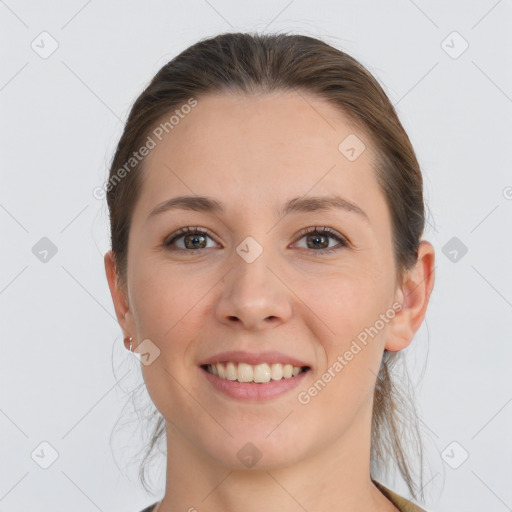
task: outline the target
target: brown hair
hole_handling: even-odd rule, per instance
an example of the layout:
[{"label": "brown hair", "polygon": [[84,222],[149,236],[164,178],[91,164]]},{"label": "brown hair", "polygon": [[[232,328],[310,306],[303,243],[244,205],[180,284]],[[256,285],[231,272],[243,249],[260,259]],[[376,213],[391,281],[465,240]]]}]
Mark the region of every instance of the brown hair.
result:
[{"label": "brown hair", "polygon": [[[238,92],[249,94],[286,90],[311,93],[330,102],[368,135],[375,149],[376,160],[376,178],[385,198],[391,215],[394,255],[398,279],[402,279],[406,270],[417,262],[417,252],[425,222],[421,171],[410,141],[388,97],[371,73],[352,57],[322,41],[305,35],[226,33],[196,42],[161,68],[135,102],[131,110],[111,164],[107,200],[110,214],[111,244],[119,280],[122,286],[126,286],[126,276],[128,241],[132,213],[140,193],[143,178],[144,160],[139,161],[119,179],[119,171],[133,156],[134,151],[143,146],[151,132],[164,115],[169,115],[174,109],[203,94]],[[391,377],[393,367],[403,354],[385,350],[374,390],[371,447],[371,474],[390,463],[389,459],[395,462],[413,497],[417,498],[411,463],[407,460],[403,428],[408,422],[418,449],[420,464],[420,489],[422,498],[422,449],[414,403],[410,396],[401,393]],[[145,464],[154,447],[165,433],[165,419],[159,414],[139,475],[144,486]]]}]

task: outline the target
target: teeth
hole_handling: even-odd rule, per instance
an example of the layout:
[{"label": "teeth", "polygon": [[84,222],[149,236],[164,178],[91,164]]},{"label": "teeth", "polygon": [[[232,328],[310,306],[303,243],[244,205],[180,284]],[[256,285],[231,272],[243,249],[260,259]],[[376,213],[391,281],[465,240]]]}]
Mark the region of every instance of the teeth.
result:
[{"label": "teeth", "polygon": [[280,380],[283,376],[283,365],[281,364],[272,364],[271,369],[271,376],[272,380]]},{"label": "teeth", "polygon": [[214,375],[234,381],[245,382],[267,383],[273,380],[280,380],[283,378],[287,379],[297,375],[303,371],[301,367],[294,366],[290,364],[283,365],[279,363],[275,363],[270,365],[266,363],[255,365],[251,365],[244,363],[237,363],[229,362],[225,364],[221,363],[207,365],[206,370]]}]

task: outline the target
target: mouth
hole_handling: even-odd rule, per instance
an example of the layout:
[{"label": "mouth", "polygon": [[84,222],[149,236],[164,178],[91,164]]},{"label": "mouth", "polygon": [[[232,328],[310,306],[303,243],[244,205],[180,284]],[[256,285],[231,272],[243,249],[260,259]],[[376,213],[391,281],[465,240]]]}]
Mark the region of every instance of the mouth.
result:
[{"label": "mouth", "polygon": [[265,384],[277,381],[293,379],[299,375],[310,370],[310,366],[296,366],[290,363],[286,364],[276,363],[262,363],[254,365],[241,362],[224,361],[213,364],[204,364],[199,366],[208,373],[224,380],[235,381],[242,383],[257,384]]}]

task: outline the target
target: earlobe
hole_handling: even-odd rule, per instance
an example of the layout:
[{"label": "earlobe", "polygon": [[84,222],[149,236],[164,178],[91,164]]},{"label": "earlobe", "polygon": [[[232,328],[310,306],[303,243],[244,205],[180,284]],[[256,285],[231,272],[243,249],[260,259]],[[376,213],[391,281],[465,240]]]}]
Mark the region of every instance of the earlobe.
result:
[{"label": "earlobe", "polygon": [[397,290],[395,296],[395,301],[402,304],[402,309],[396,313],[389,327],[385,348],[391,351],[399,351],[409,346],[415,334],[423,322],[434,283],[435,253],[433,246],[428,241],[422,241],[419,246],[417,263],[412,268],[408,270],[402,284]]}]

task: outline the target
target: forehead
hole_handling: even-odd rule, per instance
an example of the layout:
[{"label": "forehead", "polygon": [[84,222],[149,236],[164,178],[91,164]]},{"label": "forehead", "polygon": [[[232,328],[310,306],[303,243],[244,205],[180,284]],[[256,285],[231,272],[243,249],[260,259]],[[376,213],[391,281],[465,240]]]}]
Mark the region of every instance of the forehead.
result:
[{"label": "forehead", "polygon": [[[236,201],[231,213],[236,214],[235,208],[256,209],[268,204],[274,211],[290,197],[309,195],[331,195],[337,193],[362,207],[370,215],[382,215],[379,209],[385,206],[375,180],[373,148],[367,135],[340,110],[321,98],[301,92],[281,92],[251,95],[229,93],[204,95],[197,98],[197,105],[178,117],[164,130],[160,140],[153,135],[156,145],[145,159],[144,182],[137,210],[145,216],[157,203],[176,196],[194,194],[224,198],[227,205]],[[170,119],[171,113],[163,116],[160,122],[164,123]]]},{"label": "forehead", "polygon": [[[179,152],[183,143],[194,150],[189,158],[218,155],[220,146],[226,155],[236,155],[240,161],[249,155],[260,154],[260,158],[272,158],[283,149],[295,148],[298,159],[305,157],[316,158],[318,150],[338,157],[340,138],[351,134],[368,139],[342,111],[323,99],[304,92],[280,91],[278,92],[254,94],[250,95],[238,93],[208,94],[197,99],[197,104],[190,112],[179,119],[174,115],[175,125],[167,128],[162,141],[149,156],[150,160],[171,152]],[[167,114],[162,117],[163,123],[171,117]],[[287,159],[293,159],[294,153],[289,153]]]}]

